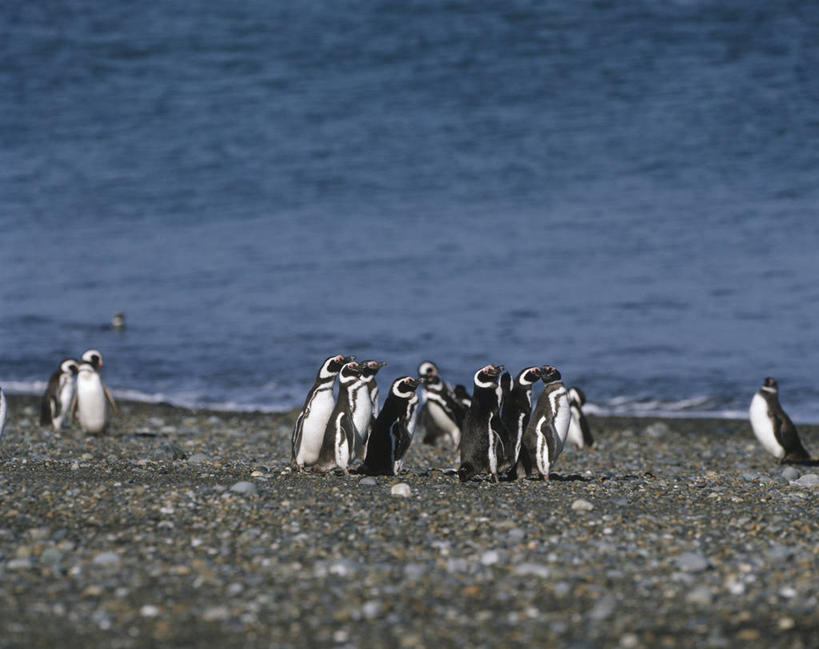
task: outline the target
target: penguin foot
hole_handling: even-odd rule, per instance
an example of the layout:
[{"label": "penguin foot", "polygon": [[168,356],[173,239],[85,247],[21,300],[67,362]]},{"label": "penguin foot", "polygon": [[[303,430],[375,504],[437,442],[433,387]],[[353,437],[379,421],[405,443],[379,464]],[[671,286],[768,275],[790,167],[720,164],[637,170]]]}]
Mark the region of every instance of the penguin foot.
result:
[{"label": "penguin foot", "polygon": [[491,476],[491,481],[496,484],[497,484],[500,482],[497,473],[492,473]]}]

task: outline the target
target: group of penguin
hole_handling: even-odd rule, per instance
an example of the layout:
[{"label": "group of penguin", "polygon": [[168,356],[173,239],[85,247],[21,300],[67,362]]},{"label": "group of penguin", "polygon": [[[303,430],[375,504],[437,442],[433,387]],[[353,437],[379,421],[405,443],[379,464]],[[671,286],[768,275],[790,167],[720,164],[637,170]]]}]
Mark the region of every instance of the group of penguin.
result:
[{"label": "group of penguin", "polygon": [[[417,419],[425,443],[450,445],[460,452],[459,479],[464,482],[479,474],[489,474],[496,483],[502,474],[509,480],[531,475],[548,481],[550,468],[560,455],[568,439],[578,447],[592,446],[594,440],[581,408],[586,399],[581,390],[564,388],[559,370],[549,365],[526,367],[513,378],[502,365],[488,365],[475,372],[471,397],[462,385],[452,387],[442,379],[438,367],[431,361],[423,361],[418,368],[419,377],[401,376],[393,381],[383,407],[379,409],[375,376],[386,363],[372,360],[357,362],[354,356],[335,355],[325,359],[306,398],[291,437],[291,461],[297,471],[326,472],[337,469],[347,474],[356,457],[362,461],[357,472],[372,475],[395,475],[400,469],[415,432]],[[541,379],[545,388],[532,411],[532,387]],[[424,397],[424,404],[416,418],[419,385]],[[338,376],[338,397],[334,398],[333,388]]]},{"label": "group of penguin", "polygon": [[[559,370],[549,365],[525,367],[513,378],[502,365],[486,365],[475,372],[471,396],[463,385],[450,386],[441,377],[438,367],[431,360],[420,363],[418,377],[402,376],[394,380],[381,409],[375,376],[386,363],[372,360],[357,362],[354,356],[335,355],[323,361],[299,415],[291,437],[291,462],[300,473],[309,468],[320,473],[340,469],[346,474],[356,457],[362,461],[357,472],[372,475],[395,475],[400,470],[418,424],[424,444],[449,445],[460,453],[459,479],[464,482],[479,474],[489,474],[494,482],[502,475],[511,480],[530,475],[548,481],[550,468],[559,457],[567,441],[582,449],[595,443],[582,409],[586,397],[579,388],[564,388]],[[98,349],[84,351],[80,361],[65,358],[50,378],[41,402],[40,422],[59,432],[69,417],[75,418],[84,432],[91,434],[105,433],[117,404],[99,376],[104,361]],[[777,381],[769,376],[751,400],[749,417],[753,432],[764,449],[783,463],[817,464],[800,441],[797,429],[779,403]],[[0,433],[2,437],[7,415],[6,396],[0,387]],[[542,379],[544,388],[532,410],[532,388]],[[417,387],[421,386],[424,403],[416,418]],[[337,376],[339,384],[338,397],[333,396]]]},{"label": "group of penguin", "polygon": [[100,371],[103,365],[103,355],[96,349],[91,349],[84,352],[79,362],[72,358],[64,359],[49,379],[46,390],[41,399],[40,420],[41,425],[49,425],[58,433],[69,418],[74,418],[79,424],[83,431],[89,434],[100,434],[105,433],[110,422],[111,410],[116,414],[117,409],[115,401],[101,380]]},{"label": "group of penguin", "polygon": [[[335,355],[323,361],[299,415],[291,437],[291,461],[296,470],[324,472],[339,469],[346,474],[357,457],[362,461],[357,472],[372,475],[396,475],[415,434],[416,421],[426,444],[448,444],[458,450],[460,463],[457,473],[462,482],[487,473],[495,483],[503,476],[510,481],[529,476],[549,481],[550,470],[569,441],[580,448],[593,446],[594,441],[582,408],[586,399],[580,388],[565,388],[560,372],[551,365],[525,367],[513,378],[502,365],[490,364],[479,369],[474,376],[471,396],[463,385],[450,386],[441,377],[438,367],[431,360],[420,363],[418,377],[402,376],[393,381],[383,408],[379,409],[375,376],[386,363],[370,360],[357,363],[354,356]],[[752,429],[762,446],[783,463],[815,463],[800,441],[795,426],[779,404],[777,382],[769,377],[753,397],[749,412]],[[532,389],[539,380],[545,387],[532,408]],[[419,385],[425,399],[417,418]],[[339,384],[338,399],[332,391],[337,376]]]}]

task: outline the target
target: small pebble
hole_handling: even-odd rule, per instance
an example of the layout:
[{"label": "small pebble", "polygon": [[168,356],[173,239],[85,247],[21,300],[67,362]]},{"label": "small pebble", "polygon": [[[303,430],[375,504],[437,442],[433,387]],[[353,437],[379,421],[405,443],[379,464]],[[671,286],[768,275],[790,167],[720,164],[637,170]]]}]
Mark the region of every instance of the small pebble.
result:
[{"label": "small pebble", "polygon": [[796,468],[791,466],[788,466],[783,469],[781,474],[783,478],[789,481],[795,481],[800,477],[801,473]]},{"label": "small pebble", "polygon": [[692,604],[704,606],[707,606],[711,604],[713,600],[713,595],[710,589],[705,585],[701,585],[692,589],[686,596],[686,601]]},{"label": "small pebble", "polygon": [[159,608],[153,605],[145,605],[140,608],[140,615],[143,617],[151,618],[159,616]]},{"label": "small pebble", "polygon": [[373,477],[370,476],[368,477],[363,478],[358,482],[359,486],[373,486],[377,485],[377,480]]},{"label": "small pebble", "polygon": [[490,566],[495,564],[499,562],[500,557],[498,552],[494,550],[490,550],[485,552],[481,556],[480,561],[482,565],[486,566]]},{"label": "small pebble", "polygon": [[391,495],[396,496],[405,497],[409,497],[411,493],[410,486],[406,483],[398,483],[393,485],[391,489]]},{"label": "small pebble", "polygon": [[575,499],[570,508],[575,511],[590,511],[594,509],[594,505],[588,501],[584,499]]},{"label": "small pebble", "polygon": [[120,555],[115,552],[103,552],[96,555],[93,559],[92,563],[96,565],[107,566],[118,565],[121,561]]},{"label": "small pebble", "polygon": [[791,486],[792,485],[807,487],[815,487],[819,486],[819,475],[813,473],[809,473],[803,475],[799,478],[790,482]]},{"label": "small pebble", "polygon": [[676,557],[675,561],[679,569],[688,572],[700,572],[705,570],[710,566],[707,558],[701,554],[697,553],[687,552]]},{"label": "small pebble", "polygon": [[258,496],[258,490],[255,484],[251,482],[241,481],[234,484],[230,489],[231,492],[242,495],[253,496]]}]

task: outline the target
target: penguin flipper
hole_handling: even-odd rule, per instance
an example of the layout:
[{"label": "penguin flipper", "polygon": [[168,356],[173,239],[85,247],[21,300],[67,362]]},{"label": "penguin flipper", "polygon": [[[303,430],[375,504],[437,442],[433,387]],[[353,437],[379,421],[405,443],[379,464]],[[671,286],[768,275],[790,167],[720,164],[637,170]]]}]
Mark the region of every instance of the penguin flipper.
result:
[{"label": "penguin flipper", "polygon": [[51,424],[52,418],[52,407],[50,398],[48,396],[44,395],[41,400],[40,415],[40,425],[47,425]]},{"label": "penguin flipper", "polygon": [[72,398],[72,400],[69,408],[69,412],[72,419],[76,419],[76,415],[78,407],[78,394],[79,393],[75,392]]},{"label": "penguin flipper", "polygon": [[784,410],[773,414],[774,422],[774,434],[776,439],[785,450],[785,454],[782,460],[784,462],[810,459],[810,455],[802,445],[796,428]]},{"label": "penguin flipper", "polygon": [[579,422],[585,446],[592,447],[594,443],[594,440],[589,426],[587,420],[581,411],[578,408],[579,416]]},{"label": "penguin flipper", "polygon": [[118,414],[118,408],[114,399],[107,387],[103,386],[103,390],[105,395],[106,400],[110,403],[114,414]]}]

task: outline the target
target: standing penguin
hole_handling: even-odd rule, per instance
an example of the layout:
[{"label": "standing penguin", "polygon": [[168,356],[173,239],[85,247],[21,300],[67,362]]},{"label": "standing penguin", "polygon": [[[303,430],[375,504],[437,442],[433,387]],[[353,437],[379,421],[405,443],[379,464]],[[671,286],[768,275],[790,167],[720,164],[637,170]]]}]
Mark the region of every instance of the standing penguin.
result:
[{"label": "standing penguin", "polygon": [[333,387],[337,374],[345,364],[355,359],[355,356],[334,355],[325,359],[318,371],[315,381],[307,395],[301,412],[298,417],[291,438],[291,462],[299,472],[303,472],[305,465],[313,465],[318,459],[327,423],[334,407]]},{"label": "standing penguin", "polygon": [[778,384],[774,378],[767,377],[762,386],[755,394],[751,402],[749,411],[750,421],[754,434],[765,449],[783,463],[798,463],[812,460],[810,455],[803,446],[799,438],[796,428],[781,406],[778,399]]},{"label": "standing penguin", "polygon": [[0,390],[0,438],[2,437],[3,431],[5,426],[7,413],[7,404],[5,395],[1,387]]},{"label": "standing penguin", "polygon": [[494,482],[498,482],[498,442],[507,437],[499,412],[502,394],[502,389],[499,384],[499,377],[504,368],[502,365],[487,365],[476,372],[473,382],[474,387],[471,405],[465,416],[460,447],[461,465],[458,472],[461,482],[467,482],[473,475],[489,472]]},{"label": "standing penguin", "polygon": [[419,366],[418,370],[422,385],[422,394],[424,401],[419,413],[419,427],[424,431],[423,443],[435,445],[445,440],[450,440],[453,447],[457,448],[460,442],[460,434],[467,408],[454,394],[453,390],[442,379],[435,363],[428,361],[424,361]]},{"label": "standing penguin", "polygon": [[550,467],[556,461],[563,449],[568,432],[571,415],[567,391],[562,382],[560,372],[552,366],[541,366],[541,377],[545,385],[545,389],[538,399],[535,408],[524,433],[520,455],[516,467],[510,473],[510,477],[520,477],[536,473],[548,482]]},{"label": "standing penguin", "polygon": [[503,440],[502,452],[499,452],[499,472],[514,467],[520,454],[522,439],[530,418],[532,403],[532,387],[541,377],[541,369],[538,365],[522,369],[513,381],[508,373],[504,373],[501,378],[501,385],[504,393],[501,414],[506,436]]},{"label": "standing penguin", "polygon": [[116,405],[112,396],[102,382],[100,375],[92,363],[83,361],[78,365],[77,387],[72,404],[71,411],[72,416],[77,420],[84,432],[92,434],[105,433],[110,421],[110,414],[107,406],[109,402],[112,410],[116,413]]},{"label": "standing penguin", "polygon": [[418,401],[416,390],[420,381],[414,377],[404,376],[394,381],[383,407],[375,421],[372,434],[368,443],[366,456],[360,472],[371,475],[396,475],[403,464],[403,458],[414,436],[415,411]]},{"label": "standing penguin", "polygon": [[568,395],[570,406],[571,418],[567,436],[567,440],[573,444],[576,448],[593,447],[594,441],[588,423],[582,411],[582,407],[586,401],[586,397],[582,390],[576,387],[571,387],[568,391]]},{"label": "standing penguin", "polygon": [[356,432],[354,456],[363,459],[366,455],[367,441],[371,433],[373,424],[378,408],[378,388],[374,377],[382,367],[386,366],[386,362],[380,362],[371,360],[361,362],[361,380],[353,395],[352,412]]},{"label": "standing penguin", "polygon": [[75,391],[75,378],[78,373],[78,362],[71,357],[62,361],[57,370],[50,376],[46,390],[41,399],[40,425],[52,425],[55,432],[60,432],[63,422],[67,419]]},{"label": "standing penguin", "polygon": [[321,447],[317,461],[312,467],[315,472],[327,472],[338,466],[347,475],[350,460],[354,457],[355,439],[355,427],[353,419],[352,406],[353,398],[361,380],[361,367],[359,363],[352,361],[344,365],[338,374],[339,382],[339,391],[335,406],[327,422]]}]

